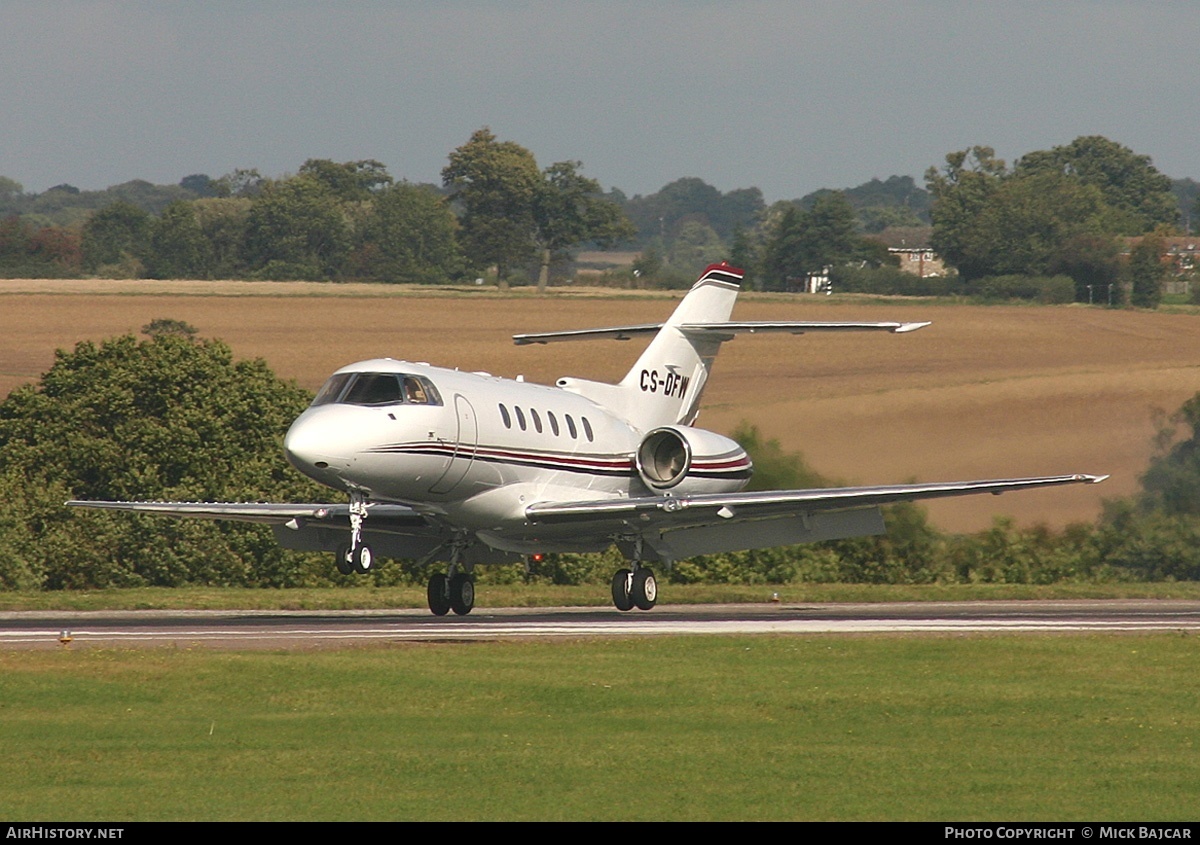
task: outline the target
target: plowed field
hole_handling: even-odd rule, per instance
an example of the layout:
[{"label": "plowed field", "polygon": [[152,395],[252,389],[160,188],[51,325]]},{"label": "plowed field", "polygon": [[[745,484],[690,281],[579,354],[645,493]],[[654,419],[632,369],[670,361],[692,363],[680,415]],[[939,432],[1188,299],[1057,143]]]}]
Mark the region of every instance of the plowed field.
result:
[{"label": "plowed field", "polygon": [[[744,294],[734,313],[735,319],[932,320],[934,325],[907,335],[862,334],[790,337],[739,337],[721,351],[698,424],[725,433],[746,419],[791,450],[800,450],[818,471],[854,484],[992,478],[1073,472],[1112,473],[1104,485],[932,503],[929,510],[940,527],[955,530],[983,529],[997,513],[1056,526],[1096,516],[1102,498],[1132,492],[1150,454],[1154,409],[1171,411],[1200,389],[1200,315],[1063,307],[973,306],[918,302],[874,303],[791,296]],[[508,335],[519,332],[661,321],[671,312],[673,297],[665,294],[557,293],[541,298],[522,292],[503,297],[484,291],[432,292],[373,286],[264,283],[48,282],[0,281],[0,395],[34,378],[52,363],[54,349],[131,331],[156,318],[177,318],[229,343],[239,357],[263,357],[276,372],[314,390],[333,369],[357,359],[386,356],[550,382],[562,374],[616,381],[631,366],[642,344],[604,341],[515,348]]]}]

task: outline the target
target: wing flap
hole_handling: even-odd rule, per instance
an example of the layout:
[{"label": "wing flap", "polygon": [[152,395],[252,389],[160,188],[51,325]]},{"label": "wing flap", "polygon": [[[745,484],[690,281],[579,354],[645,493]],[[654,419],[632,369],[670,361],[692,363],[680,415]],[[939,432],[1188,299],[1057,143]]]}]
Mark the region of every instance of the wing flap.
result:
[{"label": "wing flap", "polygon": [[[349,506],[344,504],[304,503],[216,503],[194,502],[140,502],[71,500],[64,504],[75,507],[150,514],[180,518],[227,520],[265,524],[285,524],[294,520],[300,523],[321,523],[332,524],[349,523]],[[373,526],[426,528],[428,521],[415,510],[402,504],[368,504],[369,518]]]},{"label": "wing flap", "polygon": [[818,511],[801,517],[749,519],[740,521],[724,520],[677,528],[665,528],[644,539],[662,559],[679,560],[699,555],[784,546],[882,534],[886,531],[880,507],[866,507],[836,511]]},{"label": "wing flap", "polygon": [[986,493],[996,495],[1011,491],[1103,481],[1107,476],[1076,474],[1010,479],[704,495],[681,497],[666,496],[572,502],[541,502],[526,507],[526,516],[532,529],[550,535],[639,536],[662,557],[673,560],[694,555],[877,534],[884,530],[879,506],[891,503]]},{"label": "wing flap", "polygon": [[817,511],[872,506],[896,502],[986,493],[997,495],[1008,491],[1080,483],[1098,483],[1108,476],[1076,474],[1030,478],[779,491],[732,494],[710,494],[681,497],[666,496],[559,503],[535,503],[526,508],[526,515],[531,522],[558,523],[601,518],[624,520],[645,520],[666,515],[678,523],[709,520],[715,517],[727,519],[772,518]]}]

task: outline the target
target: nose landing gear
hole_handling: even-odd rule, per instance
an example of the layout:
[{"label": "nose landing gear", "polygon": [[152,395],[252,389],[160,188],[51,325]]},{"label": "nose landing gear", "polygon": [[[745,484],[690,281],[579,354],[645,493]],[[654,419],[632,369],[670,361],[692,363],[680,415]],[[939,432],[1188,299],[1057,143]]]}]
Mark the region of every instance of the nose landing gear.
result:
[{"label": "nose landing gear", "polygon": [[351,490],[349,512],[350,530],[350,543],[339,547],[335,554],[335,563],[339,573],[345,575],[354,574],[367,574],[375,563],[372,549],[362,541],[362,526],[368,512],[365,496],[359,491]]}]

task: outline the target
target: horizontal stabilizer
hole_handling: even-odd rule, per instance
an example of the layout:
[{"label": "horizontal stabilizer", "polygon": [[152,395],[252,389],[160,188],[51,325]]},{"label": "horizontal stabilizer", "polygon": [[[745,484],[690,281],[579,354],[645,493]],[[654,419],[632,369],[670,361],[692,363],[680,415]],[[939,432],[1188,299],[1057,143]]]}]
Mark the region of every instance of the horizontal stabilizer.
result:
[{"label": "horizontal stabilizer", "polygon": [[[931,322],[822,322],[800,321],[743,321],[737,322],[688,323],[677,325],[678,329],[685,335],[726,340],[737,334],[760,334],[779,333],[796,335],[812,332],[883,331],[895,333],[906,333],[928,326]],[[628,340],[635,336],[653,334],[662,329],[665,324],[645,324],[641,325],[513,335],[515,345],[542,344],[561,341],[606,339]]]}]

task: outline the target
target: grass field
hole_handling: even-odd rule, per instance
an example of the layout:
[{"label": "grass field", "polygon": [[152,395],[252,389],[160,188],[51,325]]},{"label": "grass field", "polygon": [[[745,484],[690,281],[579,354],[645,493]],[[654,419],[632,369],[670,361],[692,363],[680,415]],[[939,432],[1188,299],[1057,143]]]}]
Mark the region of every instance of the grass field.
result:
[{"label": "grass field", "polygon": [[281,819],[682,819],[1194,820],[1200,788],[1199,660],[1193,638],[1182,636],[1059,636],[1008,637],[750,637],[416,645],[304,653],[219,653],[183,650],[0,653],[0,816],[10,820]]},{"label": "grass field", "polygon": [[[777,599],[788,604],[854,602],[859,603],[1125,599],[1200,600],[1200,582],[1133,582],[1125,583],[989,584],[917,584],[907,585],[806,583],[745,585],[733,584],[663,584],[660,589],[660,604],[765,604]],[[270,589],[219,587],[154,587],[121,589],[49,591],[0,591],[0,612],[52,610],[77,611],[124,610],[322,610],[428,608],[425,585],[395,587],[368,586]],[[609,607],[612,601],[606,585],[486,584],[478,586],[476,607],[482,612],[489,608],[536,607]]]},{"label": "grass field", "polygon": [[[1200,316],[1194,313],[1114,311],[1077,306],[1046,307],[953,305],[930,301],[892,301],[744,294],[733,316],[740,319],[930,319],[934,325],[905,336],[862,335],[740,338],[726,345],[714,371],[699,424],[725,433],[747,420],[791,450],[802,451],[818,471],[854,484],[1003,477],[1070,472],[1111,473],[1103,485],[938,502],[928,506],[936,523],[950,530],[987,528],[996,513],[1056,526],[1096,516],[1103,498],[1132,492],[1150,454],[1154,410],[1173,411],[1200,388]],[[312,283],[39,281],[0,281],[0,394],[39,375],[51,362],[54,349],[131,330],[159,317],[187,320],[207,336],[222,337],[239,356],[263,357],[278,373],[314,390],[337,366],[365,358],[387,356],[550,382],[562,375],[617,380],[636,359],[638,345],[602,342],[514,348],[508,336],[517,332],[659,321],[672,309],[673,294],[560,290],[541,298],[527,291],[438,290]]]}]

